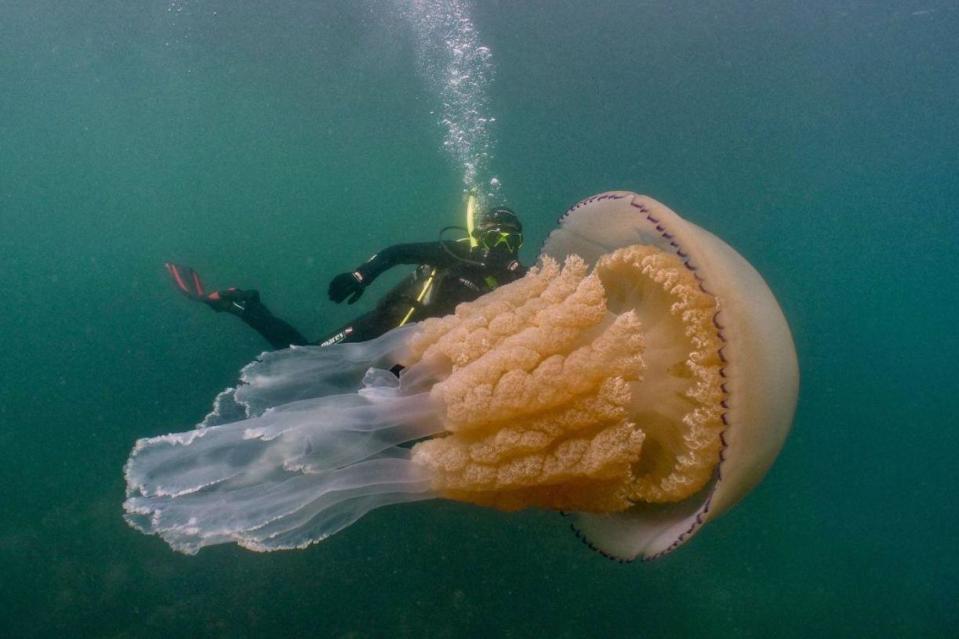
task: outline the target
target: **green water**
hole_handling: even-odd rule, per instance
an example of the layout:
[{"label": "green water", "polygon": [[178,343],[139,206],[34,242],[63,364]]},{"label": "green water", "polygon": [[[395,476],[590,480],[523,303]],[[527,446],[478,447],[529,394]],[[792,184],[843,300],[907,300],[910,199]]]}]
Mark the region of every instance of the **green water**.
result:
[{"label": "green water", "polygon": [[502,182],[501,201],[519,210],[527,226],[527,262],[565,207],[593,193],[618,187],[648,193],[729,241],[755,264],[776,292],[795,334],[803,382],[794,430],[770,475],[743,503],[673,555],[654,563],[615,564],[588,550],[550,512],[503,514],[456,504],[432,502],[383,509],[307,551],[258,554],[223,545],[186,558],[122,522],[123,466],[135,438],[189,428],[204,415],[214,394],[266,345],[238,321],[190,304],[172,290],[161,264],[170,258],[192,264],[214,285],[256,287],[276,312],[315,338],[358,312],[325,300],[327,280],[390,243],[434,239],[439,227],[459,222],[463,170],[444,150],[436,95],[417,71],[415,46],[395,4],[375,2],[222,2],[0,0],[0,420],[0,637],[590,637],[954,637],[959,616],[956,390],[959,210],[959,7],[947,0],[860,2],[477,2],[465,5],[496,70],[487,93],[495,152],[488,169]]}]

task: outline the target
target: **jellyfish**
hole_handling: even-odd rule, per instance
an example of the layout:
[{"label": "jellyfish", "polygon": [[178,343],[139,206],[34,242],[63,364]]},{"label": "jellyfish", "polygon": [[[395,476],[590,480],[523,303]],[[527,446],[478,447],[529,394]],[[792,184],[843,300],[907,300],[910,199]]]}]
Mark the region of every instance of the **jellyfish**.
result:
[{"label": "jellyfish", "polygon": [[212,414],[195,430],[138,440],[126,465],[125,519],[136,529],[160,536],[176,550],[191,554],[208,545],[233,542],[256,552],[306,547],[348,527],[370,510],[389,504],[444,498],[507,511],[538,508],[562,512],[583,541],[609,557],[625,561],[656,558],[675,549],[738,501],[761,480],[779,452],[790,429],[798,391],[798,368],[791,333],[778,303],[758,272],[730,246],[649,197],[629,192],[607,192],[571,206],[545,242],[537,265],[523,278],[457,308],[452,315],[398,328],[366,343],[296,347],[265,354],[242,371],[240,383],[217,396]]}]

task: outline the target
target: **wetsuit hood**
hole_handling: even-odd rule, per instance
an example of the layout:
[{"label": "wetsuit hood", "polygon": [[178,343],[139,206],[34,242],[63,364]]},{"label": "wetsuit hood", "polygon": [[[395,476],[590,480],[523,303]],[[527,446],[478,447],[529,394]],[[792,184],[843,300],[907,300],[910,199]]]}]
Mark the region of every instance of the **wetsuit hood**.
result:
[{"label": "wetsuit hood", "polygon": [[495,207],[485,212],[481,217],[477,226],[477,230],[481,230],[491,228],[500,228],[501,230],[522,233],[522,225],[516,213],[510,209],[505,207]]}]

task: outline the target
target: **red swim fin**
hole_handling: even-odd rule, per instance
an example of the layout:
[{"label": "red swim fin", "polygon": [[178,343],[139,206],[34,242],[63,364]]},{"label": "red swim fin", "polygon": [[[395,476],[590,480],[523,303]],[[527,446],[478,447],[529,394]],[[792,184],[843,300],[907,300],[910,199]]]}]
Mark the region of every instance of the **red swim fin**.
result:
[{"label": "red swim fin", "polygon": [[201,301],[206,301],[206,296],[202,282],[198,274],[190,267],[176,264],[166,261],[165,266],[169,273],[171,278],[178,289],[184,294],[191,299]]}]

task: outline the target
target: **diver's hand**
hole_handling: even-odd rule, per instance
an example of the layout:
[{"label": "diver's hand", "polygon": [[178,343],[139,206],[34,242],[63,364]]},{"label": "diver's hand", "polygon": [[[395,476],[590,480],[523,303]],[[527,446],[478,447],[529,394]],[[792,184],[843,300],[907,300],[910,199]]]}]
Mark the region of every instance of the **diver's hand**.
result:
[{"label": "diver's hand", "polygon": [[356,271],[349,273],[342,273],[334,277],[329,286],[328,293],[330,299],[336,303],[340,303],[349,297],[348,304],[354,304],[362,295],[367,283],[361,273]]}]

